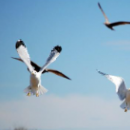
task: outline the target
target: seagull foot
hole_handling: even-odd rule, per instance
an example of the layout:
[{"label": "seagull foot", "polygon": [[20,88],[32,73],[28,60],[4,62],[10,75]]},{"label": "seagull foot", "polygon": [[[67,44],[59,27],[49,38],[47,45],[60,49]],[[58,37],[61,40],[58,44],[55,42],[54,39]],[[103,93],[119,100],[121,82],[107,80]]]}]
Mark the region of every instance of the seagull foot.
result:
[{"label": "seagull foot", "polygon": [[124,112],[127,112],[127,108],[125,108]]},{"label": "seagull foot", "polygon": [[27,95],[27,96],[31,96],[31,95],[30,91]]},{"label": "seagull foot", "polygon": [[39,97],[39,95],[40,94],[36,93],[36,97]]}]

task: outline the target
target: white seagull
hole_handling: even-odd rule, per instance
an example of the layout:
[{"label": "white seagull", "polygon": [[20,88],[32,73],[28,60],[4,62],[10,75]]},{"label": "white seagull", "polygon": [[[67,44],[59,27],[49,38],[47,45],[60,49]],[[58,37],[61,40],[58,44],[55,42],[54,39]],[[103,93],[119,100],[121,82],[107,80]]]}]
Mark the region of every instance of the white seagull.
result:
[{"label": "white seagull", "polygon": [[41,76],[42,72],[46,69],[47,66],[56,60],[56,59],[59,55],[62,49],[60,46],[55,46],[51,52],[50,55],[46,61],[46,63],[42,66],[38,73],[37,71],[36,71],[31,64],[31,62],[29,54],[25,45],[23,41],[22,40],[18,40],[16,43],[16,49],[20,57],[25,64],[26,64],[28,69],[30,73],[30,84],[25,90],[25,91],[27,94],[27,96],[30,96],[31,94],[36,95],[37,98],[39,95],[44,93],[47,92],[47,89],[42,86],[41,83]]},{"label": "white seagull", "polygon": [[125,85],[125,83],[123,79],[123,78],[120,77],[107,74],[104,73],[100,71],[97,72],[101,74],[104,76],[113,83],[115,84],[116,88],[116,92],[119,97],[119,99],[123,101],[123,103],[119,106],[123,109],[124,109],[125,112],[127,112],[127,110],[130,110],[130,89],[127,89]]}]

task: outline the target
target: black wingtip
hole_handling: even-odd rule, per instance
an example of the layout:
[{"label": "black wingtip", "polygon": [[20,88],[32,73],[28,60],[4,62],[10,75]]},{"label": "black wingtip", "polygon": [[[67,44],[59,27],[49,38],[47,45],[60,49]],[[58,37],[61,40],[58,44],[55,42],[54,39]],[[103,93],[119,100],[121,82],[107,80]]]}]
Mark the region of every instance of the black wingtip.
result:
[{"label": "black wingtip", "polygon": [[69,80],[73,80],[72,79],[66,76],[63,77],[67,79]]},{"label": "black wingtip", "polygon": [[17,60],[18,60],[22,62],[23,62],[22,59],[13,57],[10,58]]},{"label": "black wingtip", "polygon": [[56,50],[60,53],[62,51],[62,47],[57,45],[57,46],[54,47],[54,50]]},{"label": "black wingtip", "polygon": [[12,59],[16,59],[17,58],[11,57]]},{"label": "black wingtip", "polygon": [[98,6],[101,7],[100,3],[98,1]]},{"label": "black wingtip", "polygon": [[72,80],[73,79],[67,78],[68,80]]},{"label": "black wingtip", "polygon": [[99,74],[104,75],[109,75],[105,73],[104,73],[97,69],[96,69]]},{"label": "black wingtip", "polygon": [[20,38],[16,43],[16,49],[20,47],[22,45],[26,47],[24,43]]}]

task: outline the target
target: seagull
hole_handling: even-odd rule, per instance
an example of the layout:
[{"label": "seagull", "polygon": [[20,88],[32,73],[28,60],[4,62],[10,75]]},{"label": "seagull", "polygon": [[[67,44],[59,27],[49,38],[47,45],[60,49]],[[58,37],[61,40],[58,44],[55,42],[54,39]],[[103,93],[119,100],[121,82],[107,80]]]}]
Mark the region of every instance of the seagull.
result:
[{"label": "seagull", "polygon": [[62,50],[61,46],[55,46],[52,50],[44,65],[42,66],[38,72],[35,70],[31,64],[31,60],[27,49],[26,46],[22,40],[21,39],[16,42],[16,46],[15,46],[20,58],[21,58],[21,59],[26,65],[30,73],[30,85],[25,89],[25,93],[27,93],[27,96],[31,96],[31,94],[36,95],[36,97],[39,97],[39,95],[47,92],[47,89],[42,86],[41,81],[41,76],[42,72],[46,69],[46,67],[56,60],[56,59],[60,54],[60,53]]},{"label": "seagull", "polygon": [[125,83],[123,79],[123,78],[116,76],[110,75],[102,72],[98,70],[97,70],[99,74],[103,75],[104,76],[113,83],[115,84],[116,88],[116,92],[120,100],[124,101],[123,102],[120,106],[123,110],[124,108],[124,112],[127,112],[127,110],[130,110],[130,89],[127,89],[125,85]]},{"label": "seagull", "polygon": [[[67,79],[70,80],[72,80],[70,78],[61,72],[57,70],[49,69],[47,69],[47,68],[43,70],[42,74],[47,73],[45,72],[50,72],[62,77]],[[34,62],[32,61],[30,61],[30,62],[33,67],[35,71],[39,72],[41,68],[41,67]],[[12,58],[19,61],[23,62],[24,61],[20,58],[10,57]],[[29,69],[28,68],[28,70],[29,70]]]},{"label": "seagull", "polygon": [[105,23],[104,23],[109,29],[114,30],[113,27],[116,26],[121,25],[130,24],[130,22],[122,21],[121,21],[110,23],[108,19],[101,6],[99,2],[98,5],[103,14],[105,18]]}]

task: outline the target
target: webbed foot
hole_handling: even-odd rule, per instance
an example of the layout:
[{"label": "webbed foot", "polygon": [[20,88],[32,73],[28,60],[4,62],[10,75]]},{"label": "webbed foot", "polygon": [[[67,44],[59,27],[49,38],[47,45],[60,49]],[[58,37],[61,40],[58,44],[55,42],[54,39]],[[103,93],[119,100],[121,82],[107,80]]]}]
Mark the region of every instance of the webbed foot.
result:
[{"label": "webbed foot", "polygon": [[30,91],[27,95],[27,96],[31,96],[31,95]]},{"label": "webbed foot", "polygon": [[39,93],[36,93],[36,97],[39,97]]},{"label": "webbed foot", "polygon": [[125,108],[124,112],[127,112],[127,108]]}]

